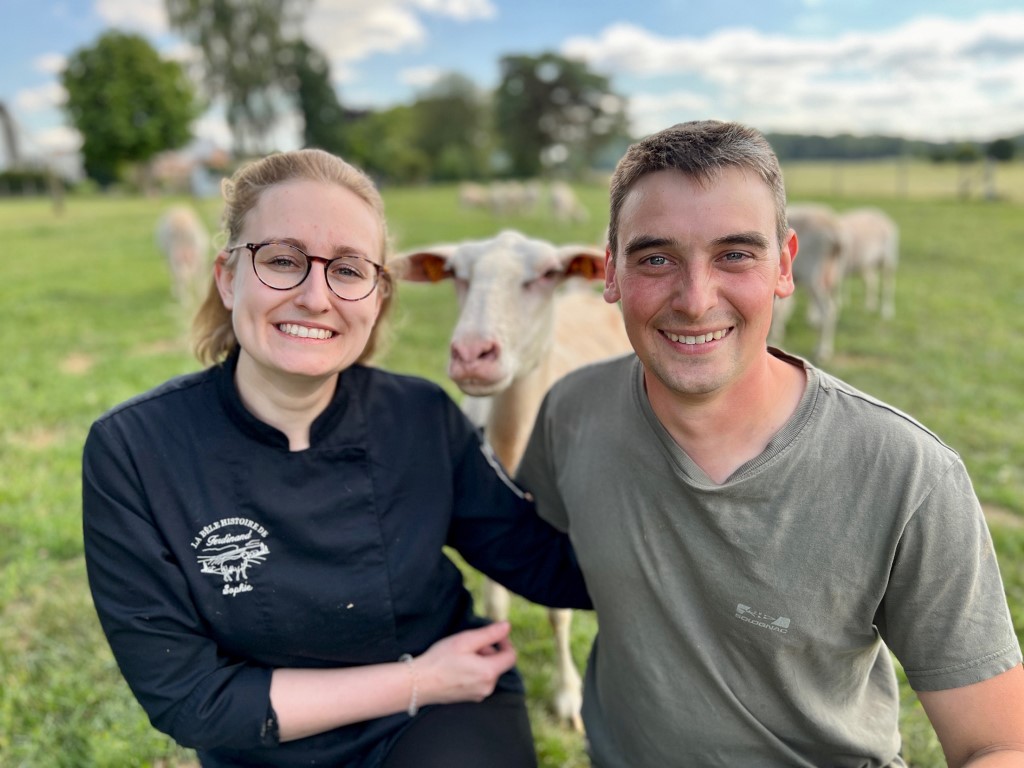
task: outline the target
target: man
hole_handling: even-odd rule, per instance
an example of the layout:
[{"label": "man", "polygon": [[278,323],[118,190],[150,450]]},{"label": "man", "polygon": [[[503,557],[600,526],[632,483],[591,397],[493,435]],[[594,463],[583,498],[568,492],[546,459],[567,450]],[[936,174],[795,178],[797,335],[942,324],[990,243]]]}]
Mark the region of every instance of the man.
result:
[{"label": "man", "polygon": [[765,345],[775,298],[791,295],[798,238],[786,225],[784,188],[778,162],[764,136],[743,126],[709,121],[678,125],[631,146],[612,177],[605,299],[619,303],[635,354],[583,369],[558,383],[545,401],[520,469],[520,480],[535,493],[543,515],[570,532],[594,601],[600,628],[587,668],[583,714],[596,767],[691,766],[901,766],[897,682],[888,651],[892,649],[918,693],[951,765],[1024,766],[1024,671],[988,531],[963,463],[954,451],[909,417],[804,362]]}]

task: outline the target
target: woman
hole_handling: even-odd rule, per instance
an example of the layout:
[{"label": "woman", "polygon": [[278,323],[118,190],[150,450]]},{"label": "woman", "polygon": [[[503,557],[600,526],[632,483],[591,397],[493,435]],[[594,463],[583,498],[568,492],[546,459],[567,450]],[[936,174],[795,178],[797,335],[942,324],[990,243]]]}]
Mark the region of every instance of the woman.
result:
[{"label": "woman", "polygon": [[207,370],[176,378],[111,410],[93,425],[84,449],[83,503],[86,561],[96,609],[122,672],[155,726],[197,751],[204,766],[522,766],[536,763],[507,622],[488,625],[475,615],[457,567],[441,551],[449,544],[475,567],[531,600],[564,607],[589,607],[589,598],[567,539],[536,517],[532,505],[489,459],[471,425],[441,388],[429,382],[365,367],[395,289],[386,266],[388,240],[380,195],[365,175],[325,151],[305,150],[274,155],[244,167],[224,185],[227,245],[216,257],[213,286],[196,319],[197,353]]}]

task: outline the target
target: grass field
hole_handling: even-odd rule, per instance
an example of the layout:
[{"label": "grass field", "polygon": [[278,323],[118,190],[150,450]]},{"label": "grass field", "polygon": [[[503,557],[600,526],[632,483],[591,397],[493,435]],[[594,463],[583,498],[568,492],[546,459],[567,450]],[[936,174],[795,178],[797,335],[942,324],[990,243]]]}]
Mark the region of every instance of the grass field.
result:
[{"label": "grass field", "polygon": [[[44,200],[0,200],[0,227],[8,255],[0,268],[0,300],[5,316],[0,341],[0,765],[80,768],[188,764],[191,756],[151,728],[120,677],[94,617],[85,582],[80,529],[80,450],[89,423],[105,409],[174,375],[197,368],[182,341],[183,322],[170,299],[166,272],[153,244],[153,227],[166,199],[70,199],[58,218]],[[902,248],[896,318],[886,324],[862,309],[860,284],[851,285],[836,337],[837,354],[827,369],[916,416],[962,453],[988,512],[1019,637],[1024,635],[1024,262],[1016,253],[1024,236],[1024,187],[996,202],[958,198],[955,176],[948,190],[903,194],[891,186],[893,168],[844,167],[842,186],[831,185],[833,166],[787,168],[792,200],[817,198],[841,208],[872,202],[885,207],[901,226]],[[506,224],[560,242],[595,241],[604,228],[605,190],[595,186],[578,190],[593,214],[591,221],[563,229],[543,216],[497,221],[483,212],[460,213],[452,187],[385,190],[397,247],[490,234]],[[541,765],[546,768],[586,766],[581,740],[552,722],[545,705],[550,691],[553,656],[545,612],[518,600],[513,603],[514,638],[527,680]],[[382,365],[444,381],[446,339],[455,315],[448,289],[403,285],[393,345]],[[905,757],[915,766],[942,766],[941,753],[912,693],[905,687]],[[595,626],[592,614],[579,614],[574,627],[574,652],[582,667]],[[799,354],[809,354],[815,338],[795,314],[786,347]],[[1001,176],[1012,191],[1024,176],[1017,165]],[[202,211],[213,225],[220,206],[208,200]]]}]

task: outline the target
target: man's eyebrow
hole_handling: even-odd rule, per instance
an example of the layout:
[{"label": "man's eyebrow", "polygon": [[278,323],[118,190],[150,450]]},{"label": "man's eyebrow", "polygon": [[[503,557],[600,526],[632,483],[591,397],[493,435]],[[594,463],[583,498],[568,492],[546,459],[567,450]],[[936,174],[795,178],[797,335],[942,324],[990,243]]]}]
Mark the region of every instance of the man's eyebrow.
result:
[{"label": "man's eyebrow", "polygon": [[624,255],[628,256],[639,251],[654,248],[672,247],[678,244],[677,239],[650,235],[637,235],[626,243],[623,249]]},{"label": "man's eyebrow", "polygon": [[716,238],[710,244],[715,247],[730,246],[750,246],[762,249],[767,249],[770,245],[770,240],[760,232],[756,231],[749,231],[745,232],[733,233]]}]

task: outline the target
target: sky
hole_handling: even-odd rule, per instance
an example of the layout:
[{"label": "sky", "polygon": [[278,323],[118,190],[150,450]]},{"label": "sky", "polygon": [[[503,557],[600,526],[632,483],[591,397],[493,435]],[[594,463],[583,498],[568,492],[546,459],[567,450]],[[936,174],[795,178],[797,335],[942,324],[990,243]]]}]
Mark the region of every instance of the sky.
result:
[{"label": "sky", "polygon": [[[379,109],[411,101],[443,73],[458,72],[488,91],[497,85],[502,55],[553,52],[584,60],[592,70],[609,77],[613,91],[627,98],[631,132],[637,138],[684,120],[707,118],[739,120],[767,132],[882,134],[937,141],[984,141],[1024,133],[1024,2],[1017,0],[524,0],[313,0],[304,28],[306,39],[328,55],[340,100],[346,107]],[[22,156],[37,159],[68,159],[81,142],[60,108],[64,98],[59,75],[68,57],[112,28],[143,34],[163,56],[187,62],[196,55],[183,40],[169,31],[162,0],[0,0],[0,99],[14,119]],[[192,127],[200,140],[227,148],[231,138],[217,104]],[[299,145],[299,124],[293,119],[284,121],[276,133],[279,149]],[[0,167],[8,163],[6,147],[0,145]]]}]

